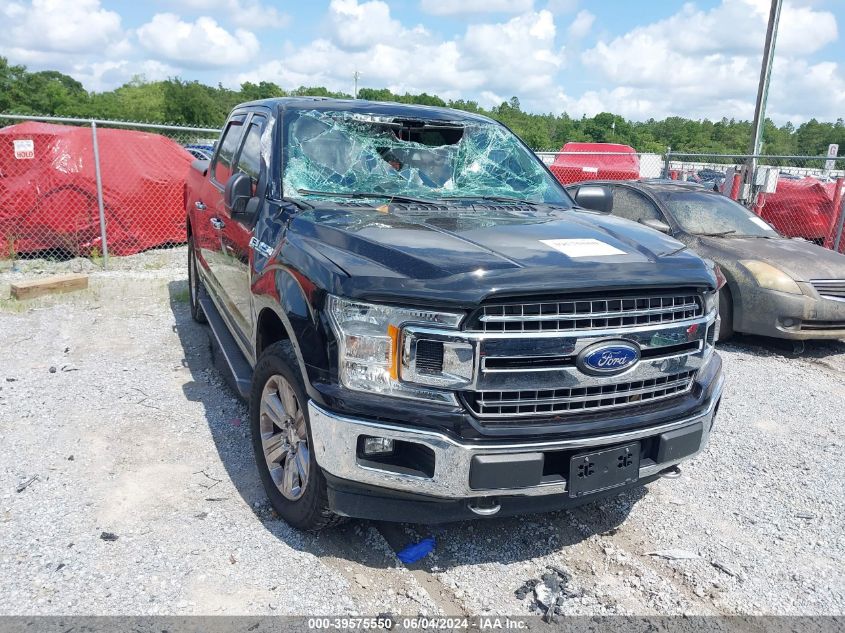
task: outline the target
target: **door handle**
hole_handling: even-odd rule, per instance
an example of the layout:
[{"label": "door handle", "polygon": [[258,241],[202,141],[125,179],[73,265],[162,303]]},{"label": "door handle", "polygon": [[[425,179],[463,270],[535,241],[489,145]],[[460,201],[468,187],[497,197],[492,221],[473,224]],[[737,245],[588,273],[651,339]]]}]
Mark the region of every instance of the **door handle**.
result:
[{"label": "door handle", "polygon": [[210,219],[210,222],[214,229],[220,230],[224,228],[225,227],[225,223],[221,220],[220,219],[215,217]]},{"label": "door handle", "polygon": [[206,209],[208,207],[201,201],[195,201],[195,208],[198,210],[202,211]]}]

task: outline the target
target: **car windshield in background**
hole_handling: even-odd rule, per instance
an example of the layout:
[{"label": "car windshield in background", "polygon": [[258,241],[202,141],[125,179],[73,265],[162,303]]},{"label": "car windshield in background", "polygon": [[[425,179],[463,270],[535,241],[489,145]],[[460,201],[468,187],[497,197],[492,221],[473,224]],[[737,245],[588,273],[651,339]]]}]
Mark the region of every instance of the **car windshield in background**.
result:
[{"label": "car windshield in background", "polygon": [[726,196],[692,191],[683,192],[662,192],[658,194],[677,222],[686,232],[701,235],[710,235],[730,237],[747,236],[777,238],[779,234],[760,218]]},{"label": "car windshield in background", "polygon": [[344,112],[301,111],[287,124],[283,184],[287,197],[367,197],[360,194],[373,194],[374,199],[395,195],[426,200],[489,198],[572,207],[571,200],[559,184],[543,167],[538,159],[507,129],[497,124],[480,121],[426,121]]}]

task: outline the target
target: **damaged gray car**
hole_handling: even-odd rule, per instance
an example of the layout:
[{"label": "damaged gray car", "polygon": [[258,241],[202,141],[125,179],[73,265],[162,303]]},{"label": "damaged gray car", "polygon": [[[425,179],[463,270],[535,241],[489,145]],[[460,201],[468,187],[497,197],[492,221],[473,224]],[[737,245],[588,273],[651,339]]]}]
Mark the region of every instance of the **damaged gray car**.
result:
[{"label": "damaged gray car", "polygon": [[603,187],[612,190],[612,207],[596,209],[637,222],[672,236],[720,266],[728,283],[720,293],[721,332],[718,340],[725,340],[736,332],[800,341],[814,339],[845,339],[845,256],[803,240],[785,238],[759,217],[729,198],[696,185],[669,181],[590,181],[566,188],[580,205],[590,209],[592,200],[602,200],[595,192]]}]

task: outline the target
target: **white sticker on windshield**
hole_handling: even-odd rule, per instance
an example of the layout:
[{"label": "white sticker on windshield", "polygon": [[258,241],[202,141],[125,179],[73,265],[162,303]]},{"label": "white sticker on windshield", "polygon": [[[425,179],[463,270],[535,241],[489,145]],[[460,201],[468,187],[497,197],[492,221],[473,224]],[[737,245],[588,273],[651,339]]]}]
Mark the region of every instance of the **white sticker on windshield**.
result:
[{"label": "white sticker on windshield", "polygon": [[773,231],[775,230],[759,217],[753,216],[748,218],[752,222],[764,229],[769,231]]},{"label": "white sticker on windshield", "polygon": [[542,243],[572,258],[587,257],[597,257],[619,255],[624,255],[625,252],[611,245],[595,239],[553,239],[551,240],[541,240]]}]

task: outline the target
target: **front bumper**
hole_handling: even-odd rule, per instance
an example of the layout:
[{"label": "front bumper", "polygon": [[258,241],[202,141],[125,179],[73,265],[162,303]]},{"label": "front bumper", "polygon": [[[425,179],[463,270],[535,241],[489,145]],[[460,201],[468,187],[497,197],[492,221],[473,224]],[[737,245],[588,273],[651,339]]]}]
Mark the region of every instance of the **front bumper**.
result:
[{"label": "front bumper", "polygon": [[[678,463],[693,456],[706,446],[722,393],[724,378],[719,372],[707,399],[697,413],[657,425],[633,430],[582,437],[541,441],[514,441],[506,443],[464,443],[436,431],[405,427],[335,414],[309,402],[309,412],[314,456],[334,488],[352,484],[427,497],[429,501],[444,500],[464,500],[472,502],[504,495],[511,497],[567,496],[567,467],[560,467],[557,472],[545,472],[555,469],[541,468],[543,475],[533,481],[522,465],[533,462],[535,475],[537,459],[568,465],[568,458],[571,454],[638,441],[643,448],[639,472],[639,482],[646,481]],[[425,474],[395,466],[380,464],[361,457],[358,449],[360,436],[374,436],[424,447],[423,451],[434,457],[430,472]],[[490,481],[502,481],[503,477],[522,484],[490,487]],[[487,468],[479,477],[479,468]]]},{"label": "front bumper", "polygon": [[759,288],[743,289],[741,313],[736,321],[735,330],[744,333],[792,340],[835,339],[845,339],[845,301],[820,297],[810,284],[798,282],[804,293],[800,295]]}]

